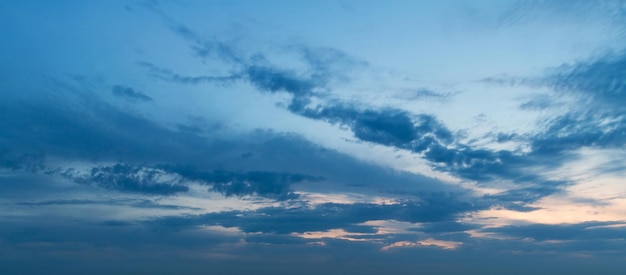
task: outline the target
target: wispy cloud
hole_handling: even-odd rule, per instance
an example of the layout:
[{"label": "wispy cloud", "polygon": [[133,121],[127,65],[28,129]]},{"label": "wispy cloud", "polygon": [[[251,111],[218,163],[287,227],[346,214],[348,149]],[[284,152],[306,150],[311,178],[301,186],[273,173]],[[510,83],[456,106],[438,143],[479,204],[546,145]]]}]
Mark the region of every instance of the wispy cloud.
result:
[{"label": "wispy cloud", "polygon": [[168,177],[168,175],[161,170],[129,166],[131,165],[118,164],[107,167],[100,167],[92,168],[88,176],[75,178],[76,181],[88,184],[95,184],[104,188],[130,192],[135,192],[159,195],[172,195],[181,192],[187,192],[189,188],[181,184],[179,179]]},{"label": "wispy cloud", "polygon": [[150,101],[153,99],[152,98],[140,92],[136,91],[132,88],[119,85],[115,85],[112,87],[112,91],[113,95],[120,97],[125,98],[132,101],[136,101],[143,102]]}]

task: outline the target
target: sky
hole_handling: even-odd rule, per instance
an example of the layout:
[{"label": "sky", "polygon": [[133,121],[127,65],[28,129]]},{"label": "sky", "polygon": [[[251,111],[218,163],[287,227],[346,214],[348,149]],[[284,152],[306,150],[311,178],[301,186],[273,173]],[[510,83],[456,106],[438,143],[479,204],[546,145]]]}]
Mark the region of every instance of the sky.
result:
[{"label": "sky", "polygon": [[618,0],[378,1],[297,1],[275,0],[251,1],[144,1],[0,0],[0,274],[555,274],[624,274],[626,265],[626,2]]}]

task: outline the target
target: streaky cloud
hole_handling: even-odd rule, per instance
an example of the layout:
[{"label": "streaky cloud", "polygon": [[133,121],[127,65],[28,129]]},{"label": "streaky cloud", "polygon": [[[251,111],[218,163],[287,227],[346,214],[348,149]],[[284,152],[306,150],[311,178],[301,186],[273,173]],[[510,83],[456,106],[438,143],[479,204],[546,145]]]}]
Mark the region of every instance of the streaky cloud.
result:
[{"label": "streaky cloud", "polygon": [[[320,92],[327,90],[334,76],[328,73],[336,62],[325,55],[317,53],[310,47],[301,47],[301,53],[309,69],[300,72],[274,65],[261,53],[257,53],[252,57],[247,57],[242,50],[235,50],[235,46],[215,40],[204,40],[185,26],[183,31],[176,28],[175,32],[196,47],[205,44],[204,51],[196,53],[202,58],[215,58],[234,68],[235,73],[230,75],[240,81],[246,81],[262,92],[285,92],[292,96],[287,108],[292,113],[305,117],[348,127],[358,140],[410,151],[422,155],[435,170],[448,172],[463,179],[480,182],[487,185],[498,180],[507,180],[519,185],[521,190],[517,194],[529,194],[528,199],[521,199],[525,204],[560,191],[568,182],[564,181],[548,180],[539,175],[528,174],[529,168],[545,167],[549,168],[559,166],[561,162],[559,156],[547,160],[534,157],[537,153],[526,153],[504,150],[476,149],[469,145],[460,143],[460,138],[434,116],[429,114],[413,114],[407,111],[395,108],[359,108],[355,102],[345,102],[329,99],[313,107],[314,99],[325,99]],[[420,93],[424,96],[438,96],[443,94],[428,90]],[[331,52],[330,56],[348,56],[339,51],[330,51],[326,49],[323,53]],[[518,209],[525,209],[517,202],[502,202]],[[512,198],[503,194],[500,199]],[[350,64],[351,58],[342,64]],[[347,68],[355,68],[359,66],[347,66]],[[498,80],[488,79],[492,82]]]},{"label": "streaky cloud", "polygon": [[[626,231],[626,227],[622,226],[618,227],[613,227],[610,225],[623,225],[623,223],[617,222],[584,222],[586,223],[555,225],[536,224],[518,225],[512,225],[498,228],[482,229],[487,232],[500,233],[509,236],[513,236],[521,239],[528,238],[538,241],[564,241],[575,242],[598,241],[604,240],[605,241],[617,240],[621,238]],[[620,241],[623,243],[623,239]]]},{"label": "streaky cloud", "polygon": [[[522,187],[516,195],[528,195],[517,198],[528,203],[560,191],[560,187],[567,185],[566,181],[549,180],[537,175],[530,174],[525,171],[527,167],[558,165],[558,163],[542,163],[545,159],[539,160],[530,155],[504,150],[475,149],[470,146],[459,143],[456,136],[432,115],[413,115],[405,111],[390,108],[379,110],[368,109],[364,110],[352,106],[340,105],[327,107],[307,108],[294,110],[305,116],[348,126],[357,138],[361,140],[411,151],[420,154],[433,165],[436,170],[449,172],[462,178],[479,182],[483,184],[500,179],[510,180],[521,185],[530,184],[536,187]],[[504,201],[515,196],[498,196]],[[501,139],[511,139],[516,136],[505,136],[501,134]]]},{"label": "streaky cloud", "polygon": [[111,90],[113,95],[123,98],[125,98],[131,101],[140,102],[144,102],[150,101],[154,100],[150,97],[142,93],[137,91],[133,88],[120,85],[114,85]]},{"label": "streaky cloud", "polygon": [[618,148],[626,144],[626,111],[621,103],[626,101],[626,81],[623,76],[626,71],[626,52],[622,52],[614,54],[608,54],[602,57],[588,61],[582,61],[553,68],[545,77],[533,81],[552,88],[558,93],[575,95],[579,103],[572,106],[568,112],[548,121],[545,130],[532,141],[533,152],[540,154],[552,154],[576,150],[583,147],[602,148]]},{"label": "streaky cloud", "polygon": [[233,83],[242,79],[242,76],[238,74],[227,75],[223,76],[186,76],[175,73],[169,69],[162,68],[154,64],[147,62],[137,62],[138,65],[145,68],[148,72],[147,74],[150,76],[164,81],[177,83],[184,84],[196,85],[204,83],[209,83],[221,85],[228,85]]},{"label": "streaky cloud", "polygon": [[203,183],[211,186],[211,190],[229,196],[233,196],[256,195],[281,200],[292,199],[297,197],[291,188],[293,184],[307,181],[311,182],[320,181],[324,179],[323,177],[316,177],[302,174],[282,173],[267,171],[234,172],[221,170],[213,171],[203,171],[189,166],[159,165],[158,167],[166,171],[175,173],[189,180],[197,180]]},{"label": "streaky cloud", "polygon": [[567,92],[575,92],[579,93],[583,96],[589,97],[598,103],[612,105],[617,108],[616,103],[626,101],[626,81],[623,76],[626,71],[626,52],[618,52],[620,53],[609,54],[593,60],[576,62],[571,64],[564,64],[554,69],[554,72],[550,74],[543,80],[544,84],[548,85],[560,91]]},{"label": "streaky cloud", "polygon": [[[322,55],[316,55],[306,47],[302,47],[303,56],[309,69],[301,72],[273,65],[262,53],[257,53],[254,58],[248,58],[241,52],[235,51],[233,46],[220,42],[218,48],[208,47],[206,53],[201,55],[202,58],[212,56],[232,66],[236,72],[230,76],[239,81],[246,81],[260,91],[274,93],[283,92],[291,95],[290,103],[285,107],[292,113],[308,118],[348,127],[358,140],[410,151],[422,155],[435,170],[444,171],[466,180],[477,181],[487,185],[498,180],[507,180],[519,185],[522,191],[517,194],[529,194],[529,199],[520,200],[529,203],[558,191],[568,183],[564,181],[547,180],[538,175],[527,174],[528,168],[545,167],[553,167],[561,164],[556,157],[550,161],[527,156],[533,155],[519,152],[503,150],[476,149],[469,145],[459,143],[460,138],[434,116],[430,114],[413,114],[405,110],[394,108],[364,108],[356,107],[357,103],[329,99],[313,107],[314,99],[325,99],[321,91],[328,90],[333,76],[327,73],[336,64]],[[203,39],[192,39],[185,33],[181,36],[193,44],[202,43]],[[509,205],[519,210],[525,207],[512,202],[503,202],[499,205]],[[434,91],[423,92],[424,96],[438,96]],[[225,52],[222,47],[232,49]],[[501,196],[501,200],[512,196]],[[527,192],[535,190],[534,194]]]},{"label": "streaky cloud", "polygon": [[193,227],[201,225],[219,225],[227,227],[237,227],[246,232],[256,232],[282,234],[301,233],[311,231],[324,231],[332,229],[343,229],[350,230],[362,223],[373,220],[385,220],[389,219],[410,222],[452,222],[468,211],[483,209],[488,206],[472,202],[452,193],[436,193],[424,194],[415,200],[401,202],[394,204],[380,204],[360,203],[348,204],[326,203],[317,205],[313,207],[306,206],[289,208],[279,207],[262,208],[254,211],[238,211],[214,213],[184,217],[164,217],[145,222],[157,228],[170,229],[179,229]]},{"label": "streaky cloud", "polygon": [[92,168],[88,176],[84,177],[75,178],[75,181],[86,184],[94,184],[103,188],[123,191],[156,195],[173,195],[182,192],[187,192],[190,188],[180,183],[179,179],[168,179],[166,174],[156,169],[148,169],[141,167],[136,167],[124,164],[115,164],[117,165]]}]

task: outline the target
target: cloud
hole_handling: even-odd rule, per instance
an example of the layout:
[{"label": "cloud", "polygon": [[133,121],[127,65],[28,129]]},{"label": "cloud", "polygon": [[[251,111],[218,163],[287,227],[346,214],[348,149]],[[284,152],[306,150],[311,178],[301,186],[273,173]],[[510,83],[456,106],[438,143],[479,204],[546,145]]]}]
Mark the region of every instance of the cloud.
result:
[{"label": "cloud", "polygon": [[576,96],[576,103],[570,106],[569,112],[548,121],[545,129],[532,140],[532,149],[535,154],[553,154],[576,150],[583,147],[606,148],[617,148],[623,146],[626,140],[626,112],[620,103],[626,101],[626,82],[621,75],[626,65],[626,54],[622,52],[618,54],[610,54],[591,61],[583,61],[571,64],[565,64],[553,69],[546,77],[534,80],[540,84],[551,87],[558,93]]},{"label": "cloud", "polygon": [[226,85],[241,81],[246,81],[261,91],[274,93],[281,92],[285,92],[290,94],[299,99],[306,96],[311,96],[316,88],[324,85],[324,80],[317,77],[304,75],[294,70],[281,69],[265,64],[258,64],[254,63],[241,65],[237,72],[221,76],[186,76],[175,73],[171,70],[161,68],[151,63],[145,62],[140,62],[139,65],[148,69],[149,75],[162,80],[176,83],[196,85],[206,83],[222,85]]},{"label": "cloud", "polygon": [[[572,156],[562,150],[557,154],[549,154],[552,145],[567,146],[563,140],[553,140],[548,130],[535,136],[523,136],[512,133],[489,133],[501,143],[511,141],[530,144],[531,151],[478,148],[462,142],[463,134],[451,130],[433,114],[414,113],[395,107],[360,107],[361,103],[332,98],[329,93],[338,82],[349,81],[351,71],[368,66],[367,62],[358,60],[339,50],[330,48],[318,48],[300,45],[288,47],[280,52],[281,56],[303,61],[300,67],[289,67],[289,63],[274,62],[268,53],[260,52],[247,53],[243,46],[214,39],[205,39],[187,27],[170,19],[166,19],[173,31],[189,43],[195,55],[203,60],[211,60],[223,63],[225,73],[215,76],[186,77],[148,63],[143,64],[153,74],[165,80],[193,84],[207,82],[222,85],[237,82],[246,82],[261,92],[291,94],[290,101],[285,107],[293,114],[342,126],[350,130],[358,141],[363,141],[412,152],[424,158],[434,170],[448,173],[460,179],[475,182],[481,186],[498,186],[502,181],[513,183],[515,187],[497,194],[486,196],[485,200],[494,205],[526,212],[535,208],[526,206],[546,196],[562,192],[570,181],[549,179],[542,174],[561,165]],[[526,109],[549,108],[551,99],[538,97],[520,107]],[[417,91],[416,96],[426,98],[445,99],[452,94],[423,89]],[[505,82],[517,85],[527,85],[533,81],[512,79]],[[256,189],[251,186],[230,183],[229,189]],[[275,199],[280,194],[286,194],[283,187],[275,191]],[[494,78],[490,78],[489,82],[500,82]]]},{"label": "cloud", "polygon": [[179,179],[169,177],[164,171],[140,167],[136,167],[124,164],[117,164],[113,166],[109,166],[92,168],[88,176],[75,178],[77,182],[88,184],[94,184],[104,188],[128,192],[132,192],[156,195],[173,195],[182,192],[187,192],[190,188],[180,183]]},{"label": "cloud", "polygon": [[[517,141],[528,144],[529,150],[524,154],[512,154],[502,151],[501,168],[490,166],[507,175],[505,178],[516,179],[524,181],[538,181],[543,183],[533,187],[511,190],[492,196],[512,203],[505,207],[522,211],[533,210],[523,205],[544,196],[557,193],[570,184],[565,180],[546,180],[527,172],[532,167],[556,168],[581,156],[576,155],[582,148],[601,149],[622,148],[626,140],[626,112],[618,102],[626,100],[626,83],[620,76],[626,61],[626,55],[622,52],[603,55],[594,59],[570,63],[548,69],[544,76],[532,78],[516,78],[500,81],[500,84],[534,87],[547,87],[551,89],[549,93],[536,96],[520,106],[524,110],[540,110],[552,112],[552,108],[564,105],[564,98],[568,100],[566,112],[546,117],[540,121],[541,128],[533,135],[513,136]],[[472,166],[468,172],[471,174],[483,171]],[[510,164],[514,169],[507,168],[506,163]],[[510,200],[518,198],[517,204]]]},{"label": "cloud", "polygon": [[14,170],[24,170],[34,172],[36,172],[44,168],[44,157],[43,153],[39,152],[21,152],[13,150],[3,148],[3,150],[0,150],[0,167],[8,168]]},{"label": "cloud", "polygon": [[[189,181],[203,181],[214,192],[233,197],[256,196],[277,200],[295,199],[297,190],[327,194],[335,192],[357,192],[365,197],[382,195],[389,196],[390,192],[465,192],[462,188],[443,184],[438,180],[424,176],[387,170],[315,144],[298,135],[261,130],[226,137],[208,135],[211,131],[206,129],[203,136],[196,135],[197,131],[182,131],[168,128],[131,111],[126,111],[108,103],[96,93],[80,85],[57,79],[48,89],[29,92],[47,99],[39,100],[26,92],[7,96],[0,104],[7,115],[0,118],[0,122],[8,128],[0,133],[0,158],[4,167],[18,171],[65,176],[84,185],[134,194],[177,196],[186,193]],[[30,125],[27,129],[20,125]],[[198,127],[207,128],[201,123]]]},{"label": "cloud", "polygon": [[590,112],[576,112],[574,111],[550,121],[545,131],[532,140],[531,146],[534,154],[553,154],[571,151],[584,147],[609,148],[614,148],[622,146],[626,137],[626,120],[620,117],[616,117],[615,113],[607,115]]},{"label": "cloud", "polygon": [[445,233],[460,232],[464,232],[470,230],[479,228],[479,226],[467,223],[461,223],[457,221],[442,221],[444,222],[439,222],[423,223],[417,228],[409,230],[430,233]]},{"label": "cloud", "polygon": [[287,234],[309,232],[318,232],[336,229],[342,229],[347,231],[366,226],[360,224],[373,220],[389,220],[404,221],[413,223],[420,222],[449,222],[454,221],[462,215],[469,212],[484,209],[488,206],[472,202],[461,196],[451,193],[432,193],[421,195],[416,199],[393,204],[354,203],[350,204],[324,203],[313,206],[277,207],[262,208],[254,211],[234,211],[184,217],[172,217],[158,218],[146,223],[157,228],[172,229],[187,228],[202,225],[219,225],[227,227],[237,227],[245,232],[252,233],[257,232],[266,233]]},{"label": "cloud", "polygon": [[415,242],[403,241],[398,241],[400,242],[395,242],[389,245],[383,247],[382,250],[386,250],[398,248],[414,247],[419,246],[419,244]]},{"label": "cloud", "polygon": [[206,184],[211,185],[211,190],[229,196],[234,196],[255,195],[282,200],[298,197],[291,188],[291,185],[306,181],[312,182],[324,180],[323,178],[300,174],[282,173],[267,171],[233,172],[220,170],[211,172],[198,170],[192,167],[186,166],[159,165],[158,167],[167,171],[175,173],[189,180],[198,180]]},{"label": "cloud", "polygon": [[[354,6],[354,14],[337,16],[326,4],[289,4],[185,3],[174,1],[146,1],[125,6],[109,2],[111,10],[84,4],[33,9],[31,5],[0,4],[23,9],[0,9],[17,42],[6,51],[12,56],[0,81],[0,200],[0,264],[10,273],[165,273],[268,274],[301,272],[310,274],[331,273],[479,273],[546,273],[611,272],[623,267],[624,227],[617,223],[509,225],[514,217],[537,215],[546,220],[554,218],[549,195],[564,195],[560,207],[576,207],[592,212],[613,209],[611,215],[586,214],[580,220],[596,217],[619,218],[614,195],[595,190],[592,197],[608,198],[606,205],[576,206],[595,202],[568,198],[569,176],[586,180],[591,173],[569,164],[580,148],[622,149],[624,140],[623,81],[619,79],[622,54],[555,68],[532,85],[553,88],[554,95],[532,97],[519,108],[541,114],[540,127],[519,134],[498,128],[477,138],[455,128],[472,119],[461,109],[481,100],[463,92],[465,103],[448,100],[453,94],[429,89],[413,89],[413,102],[387,98],[390,87],[419,81],[458,80],[500,68],[498,64],[481,64],[472,51],[503,58],[514,72],[536,67],[533,60],[508,55],[516,50],[507,38],[538,34],[532,29],[490,29],[494,9],[478,6],[451,12],[449,6],[429,3],[410,7]],[[397,29],[408,10],[422,10],[427,17],[412,16],[429,24],[408,36],[431,39],[377,39],[376,32]],[[375,65],[362,75],[356,75],[369,64],[352,56],[354,52],[402,70],[390,72]],[[325,32],[309,28],[319,10],[329,15]],[[475,83],[459,82],[432,86],[455,90],[476,89]],[[553,117],[558,101],[574,98],[565,116]],[[498,96],[471,107],[492,105],[509,114]],[[466,62],[475,71],[460,69],[458,75],[439,71]],[[67,12],[84,15],[77,30],[67,20]],[[61,32],[70,34],[68,42],[45,44]],[[160,16],[155,20],[136,6],[143,4]],[[460,28],[458,19],[471,17],[479,21]],[[338,48],[301,45],[293,40],[332,45]],[[198,25],[196,29],[177,22],[169,14]],[[165,22],[174,34],[159,32],[158,22]],[[381,48],[365,49],[361,45],[381,40]],[[425,172],[434,177],[394,170],[388,167]],[[29,28],[53,21],[54,28]],[[601,176],[621,165],[605,166]],[[597,258],[564,259],[576,254]],[[82,79],[69,77],[78,71],[87,76]],[[248,130],[256,125],[276,128]]]},{"label": "cloud", "polygon": [[422,246],[426,246],[437,247],[448,250],[452,250],[456,249],[463,244],[461,242],[447,241],[432,239],[427,239],[425,240],[419,241],[418,244]]},{"label": "cloud", "polygon": [[[502,150],[476,149],[471,146],[460,142],[461,137],[451,131],[432,114],[413,114],[405,110],[391,107],[383,108],[356,107],[358,103],[326,98],[321,92],[330,89],[329,83],[335,80],[333,73],[334,68],[345,66],[346,70],[357,68],[361,65],[340,51],[328,49],[320,51],[310,47],[299,47],[296,53],[304,59],[306,65],[304,70],[289,69],[274,65],[264,54],[258,53],[251,59],[231,45],[209,40],[208,45],[220,45],[220,47],[206,47],[201,57],[213,56],[231,66],[236,73],[231,73],[229,77],[238,81],[246,81],[262,92],[283,92],[293,95],[287,109],[297,115],[347,127],[358,140],[410,151],[419,154],[431,164],[434,169],[450,173],[463,179],[480,182],[485,185],[500,180],[508,180],[520,185],[522,190],[527,190],[517,194],[529,194],[530,198],[519,201],[530,202],[559,191],[559,187],[568,184],[564,181],[547,180],[538,175],[527,174],[531,168],[559,166],[559,162],[547,162],[543,159],[535,158],[521,152]],[[444,94],[428,90],[421,90],[420,96],[444,98]],[[194,45],[205,43],[200,39],[190,39],[186,31],[183,36]],[[525,209],[517,203],[503,202],[499,205],[509,205],[518,209]],[[505,138],[506,133],[500,133],[501,138]],[[330,57],[338,56],[339,62]],[[528,190],[538,191],[531,195]],[[510,198],[501,195],[500,199]]]},{"label": "cloud", "polygon": [[379,110],[369,109],[361,110],[355,107],[339,105],[335,106],[320,106],[315,109],[308,109],[298,110],[298,112],[306,117],[323,120],[333,123],[337,123],[349,126],[356,137],[362,140],[380,144],[390,146],[421,152],[432,142],[450,143],[453,139],[452,133],[447,129],[431,115],[412,115],[405,111],[391,108]]},{"label": "cloud", "polygon": [[120,85],[114,85],[111,90],[113,95],[135,102],[143,102],[152,101],[152,98],[140,92],[136,91],[132,88]]},{"label": "cloud", "polygon": [[[433,188],[439,185],[438,181],[417,175],[393,174],[373,165],[363,163],[353,158],[314,144],[297,135],[259,130],[229,138],[207,138],[166,128],[138,114],[125,111],[107,103],[96,95],[71,84],[59,81],[62,85],[49,87],[55,97],[43,90],[36,91],[45,101],[30,97],[26,100],[15,97],[26,93],[6,97],[0,104],[6,116],[2,116],[1,123],[6,126],[6,131],[0,131],[3,167],[23,169],[27,166],[40,167],[51,158],[59,158],[64,160],[111,161],[124,165],[152,167],[159,165],[188,165],[199,171],[261,171],[259,175],[230,175],[234,178],[258,176],[276,177],[277,182],[297,182],[301,180],[313,180],[318,177],[341,179],[346,184],[358,182],[370,185],[385,181],[394,188],[407,181],[424,183],[420,187]],[[290,173],[262,174],[262,171],[290,171]],[[323,175],[315,176],[299,176],[315,174],[319,170]],[[217,161],[206,157],[208,155],[219,157]],[[244,153],[251,157],[242,159]],[[54,164],[48,163],[49,168],[54,168]],[[31,125],[27,129],[20,125]]]},{"label": "cloud", "polygon": [[484,200],[491,200],[493,204],[499,207],[504,207],[511,210],[522,212],[527,212],[536,210],[539,208],[529,206],[527,205],[539,200],[544,197],[556,194],[563,191],[564,186],[568,183],[564,181],[554,181],[546,180],[540,184],[528,187],[524,187],[516,189],[511,189],[491,195],[485,195]]},{"label": "cloud", "polygon": [[531,111],[536,110],[544,110],[553,107],[561,105],[556,99],[552,98],[547,95],[539,95],[520,105],[519,108],[523,110],[527,110]]},{"label": "cloud", "polygon": [[148,72],[148,75],[161,80],[171,82],[182,84],[199,85],[197,84],[209,83],[221,85],[227,85],[233,83],[242,79],[242,76],[238,74],[230,74],[222,76],[187,76],[178,74],[169,69],[162,68],[156,65],[149,62],[138,62],[138,65],[145,68]]},{"label": "cloud", "polygon": [[139,64],[149,70],[149,74],[160,79],[179,83],[192,84],[210,83],[222,85],[240,81],[244,81],[252,85],[261,91],[274,93],[285,92],[292,95],[292,105],[297,105],[315,95],[319,95],[323,91],[328,89],[329,84],[349,81],[350,72],[357,68],[367,67],[368,63],[337,49],[328,47],[313,47],[297,44],[293,44],[281,49],[280,55],[291,58],[295,63],[304,62],[304,68],[290,68],[284,65],[278,67],[266,53],[256,51],[250,54],[233,42],[227,42],[212,38],[206,39],[190,28],[168,16],[157,8],[149,7],[158,14],[173,32],[188,42],[197,57],[213,61],[219,61],[227,68],[222,75],[184,76],[176,73],[171,70],[162,68],[150,62],[140,62]]},{"label": "cloud", "polygon": [[317,87],[320,83],[316,83],[311,79],[301,78],[291,71],[279,70],[275,68],[259,66],[251,66],[245,69],[245,73],[249,81],[259,89],[265,91],[275,92],[282,91],[292,94],[296,97],[308,96],[311,95],[313,88]]},{"label": "cloud", "polygon": [[[293,96],[288,108],[292,113],[306,117],[348,127],[359,140],[411,151],[424,157],[436,170],[448,172],[460,178],[480,182],[483,186],[499,180],[506,180],[521,185],[519,189],[489,197],[490,200],[496,200],[498,205],[524,211],[530,210],[524,204],[531,203],[541,198],[561,191],[563,186],[567,185],[568,181],[548,180],[538,174],[527,172],[538,168],[545,169],[559,166],[562,162],[561,155],[546,158],[547,154],[541,154],[547,148],[538,135],[531,140],[533,152],[527,153],[503,150],[476,149],[468,145],[460,143],[460,139],[433,115],[425,114],[412,114],[404,110],[393,108],[374,109],[370,108],[358,108],[351,103],[330,100],[326,101],[322,100],[317,106],[312,106],[313,99],[321,95],[315,92],[326,89],[330,78],[325,72],[331,61],[323,58],[317,58],[303,47],[304,56],[310,70],[299,72],[289,69],[280,69],[272,64],[262,55],[254,59],[239,58],[232,65],[240,68],[240,72],[232,75],[236,79],[247,81],[261,91],[272,92],[286,92]],[[498,136],[500,142],[521,137],[501,132]],[[428,91],[423,95],[435,95],[435,92]],[[527,196],[513,200],[514,195]],[[566,146],[566,142],[559,141],[559,146]],[[229,56],[223,60],[233,60]],[[232,55],[236,51],[227,51]],[[547,139],[544,143],[551,142]]]},{"label": "cloud", "polygon": [[577,224],[548,225],[542,224],[513,225],[495,228],[490,228],[482,229],[482,231],[494,233],[524,241],[546,243],[554,243],[552,249],[575,251],[603,251],[603,253],[611,253],[610,247],[616,248],[624,244],[623,236],[626,231],[622,223],[616,222],[586,222]]},{"label": "cloud", "polygon": [[342,229],[331,229],[326,231],[309,232],[299,233],[294,233],[291,235],[298,237],[306,239],[321,239],[328,238],[344,240],[353,241],[367,241],[369,237],[376,234],[370,233],[348,232]]},{"label": "cloud", "polygon": [[[459,138],[433,116],[424,114],[414,115],[402,110],[388,108],[380,110],[368,109],[364,110],[347,105],[340,105],[327,107],[307,108],[299,111],[303,116],[348,126],[356,138],[360,140],[411,151],[420,154],[431,163],[434,169],[451,173],[461,178],[476,181],[483,185],[502,179],[511,181],[520,185],[522,189],[511,191],[520,197],[502,195],[491,197],[499,199],[507,206],[513,206],[517,209],[523,209],[518,205],[514,205],[508,200],[514,198],[525,203],[529,203],[560,191],[560,187],[566,185],[567,181],[549,180],[539,175],[528,172],[529,168],[559,166],[558,158],[553,158],[551,162],[545,162],[551,158],[538,158],[531,154],[503,150],[475,149],[459,142]],[[506,136],[500,132],[501,139],[513,139],[515,135]]]},{"label": "cloud", "polygon": [[[16,202],[15,205],[24,206],[83,206],[87,205],[126,206],[133,208],[155,209],[174,210],[204,210],[200,208],[178,205],[172,205],[159,203],[155,201],[138,197],[134,198],[118,199],[62,199],[40,200],[40,199],[29,201]],[[159,192],[145,192],[132,190],[129,192],[137,193],[141,195],[160,194]],[[18,200],[22,200],[25,198],[15,198]],[[167,191],[164,195],[170,195]],[[121,191],[126,191],[125,189],[121,189]],[[119,188],[112,190],[120,190]],[[65,194],[68,196],[71,194]],[[121,220],[116,222],[122,222]]]},{"label": "cloud", "polygon": [[614,104],[626,99],[626,81],[623,77],[624,68],[626,67],[626,52],[622,52],[617,54],[612,54],[587,62],[580,62],[569,65],[567,64],[557,68],[555,74],[548,77],[545,81],[554,88],[559,90],[579,92],[588,96],[597,101],[607,104]]},{"label": "cloud", "polygon": [[[15,159],[25,155],[57,156],[67,158],[75,158],[93,160],[102,160],[115,159],[128,161],[149,159],[153,161],[164,160],[173,161],[191,157],[197,147],[201,147],[206,142],[195,135],[172,131],[159,126],[152,121],[138,115],[123,111],[105,101],[96,94],[81,86],[59,80],[54,84],[50,85],[47,90],[25,91],[21,94],[6,96],[0,105],[6,114],[1,119],[7,130],[0,133],[0,144],[5,156]],[[27,129],[21,125],[30,125]],[[37,91],[40,96],[33,96]]]},{"label": "cloud", "polygon": [[626,101],[626,80],[622,77],[626,61],[626,53],[621,51],[614,53],[609,53],[595,58],[568,63],[547,69],[544,76],[523,78],[487,79],[488,82],[507,85],[535,87],[547,87],[551,89],[551,93],[538,95],[520,106],[522,110],[549,110],[554,107],[562,106],[566,103],[561,98],[569,98],[567,112],[544,118],[540,123],[543,127],[535,134],[524,138],[530,146],[529,159],[535,158],[540,159],[551,158],[552,163],[559,164],[572,158],[572,153],[582,148],[595,148],[600,149],[621,148],[626,142],[626,112],[621,103]]},{"label": "cloud", "polygon": [[623,24],[625,9],[618,1],[602,1],[595,3],[590,3],[589,1],[579,0],[564,1],[556,0],[549,1],[531,0],[525,0],[523,1],[515,1],[509,6],[507,10],[500,15],[499,23],[506,25],[523,24],[531,22],[539,22],[544,21],[546,23],[553,22],[550,20],[559,20],[559,22],[566,22],[570,24],[582,22],[588,24],[592,22],[596,24],[599,22],[605,23],[604,27],[610,30],[609,32],[624,32]]},{"label": "cloud", "polygon": [[[319,182],[325,178],[299,174],[264,171],[236,172],[221,170],[210,171],[200,170],[194,167],[170,164],[162,164],[153,166],[119,163],[111,166],[95,166],[85,173],[72,168],[64,169],[41,166],[40,171],[48,175],[53,175],[57,174],[83,185],[92,185],[113,190],[151,195],[172,195],[189,191],[188,183],[197,182],[210,186],[210,191],[220,193],[227,197],[233,196],[242,197],[247,195],[264,197],[279,200],[284,200],[298,198],[297,194],[293,192],[292,185],[297,183],[308,182]],[[83,202],[81,199],[75,202]],[[40,170],[32,171],[34,173]]]},{"label": "cloud", "polygon": [[[233,67],[236,72],[231,77],[248,82],[262,92],[284,92],[293,95],[287,109],[293,113],[309,118],[347,126],[358,140],[411,151],[420,155],[430,162],[434,169],[447,172],[464,179],[486,183],[502,179],[525,185],[524,190],[535,190],[540,193],[533,194],[531,201],[554,193],[567,182],[546,180],[538,175],[528,175],[529,168],[558,165],[556,162],[547,163],[539,159],[529,158],[524,153],[502,150],[475,149],[468,145],[459,143],[459,138],[432,114],[413,114],[397,108],[357,108],[356,103],[322,98],[319,92],[329,89],[328,83],[334,79],[333,68],[344,66],[347,69],[357,68],[359,63],[340,51],[325,48],[321,51],[311,47],[299,47],[299,54],[305,62],[307,70],[300,70],[281,68],[272,64],[262,53],[255,54],[253,58],[249,58],[233,45],[211,40],[205,41],[186,27],[182,33],[180,27],[175,31],[194,45],[203,45],[201,57],[213,56]],[[420,90],[419,96],[437,97],[442,98],[444,94],[428,90]],[[541,192],[549,189],[541,186],[554,186],[550,192]],[[313,102],[321,102],[313,106]],[[507,134],[501,133],[502,138]],[[540,186],[535,189],[532,185]]]},{"label": "cloud", "polygon": [[416,90],[407,92],[398,97],[407,100],[433,100],[442,102],[446,101],[451,97],[455,95],[455,93],[449,92],[438,92],[431,89],[421,88]]}]

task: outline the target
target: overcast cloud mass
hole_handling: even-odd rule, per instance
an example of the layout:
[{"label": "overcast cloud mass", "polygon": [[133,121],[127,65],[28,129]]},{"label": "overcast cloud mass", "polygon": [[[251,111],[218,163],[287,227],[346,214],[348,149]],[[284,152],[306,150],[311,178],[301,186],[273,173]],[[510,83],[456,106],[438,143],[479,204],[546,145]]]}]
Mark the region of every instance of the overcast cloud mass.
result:
[{"label": "overcast cloud mass", "polygon": [[173,1],[30,1],[0,0],[0,239],[0,274],[542,274],[624,274],[626,266],[626,2],[620,0],[387,1]]}]

